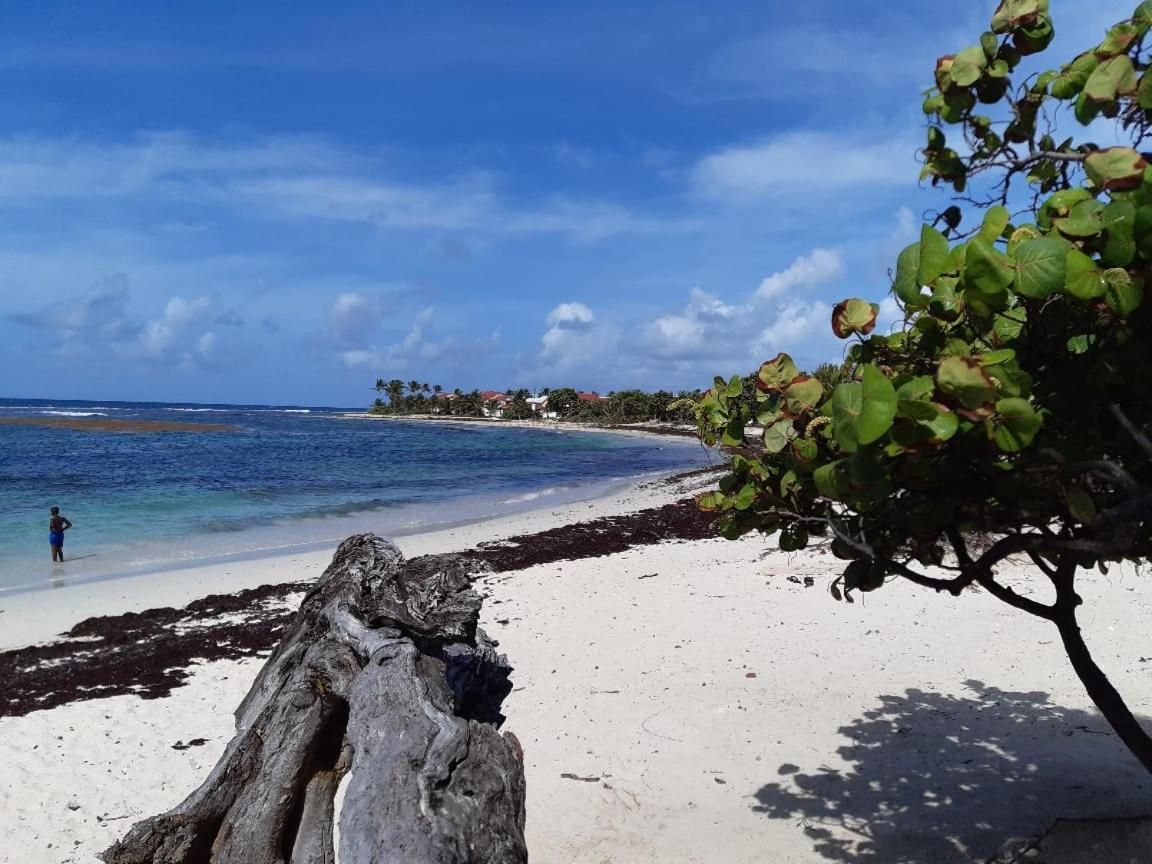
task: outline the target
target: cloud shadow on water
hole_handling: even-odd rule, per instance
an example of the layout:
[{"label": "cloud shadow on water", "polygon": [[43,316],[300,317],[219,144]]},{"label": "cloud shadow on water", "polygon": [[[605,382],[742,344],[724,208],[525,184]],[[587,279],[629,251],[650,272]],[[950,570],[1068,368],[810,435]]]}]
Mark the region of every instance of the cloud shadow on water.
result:
[{"label": "cloud shadow on water", "polygon": [[883,862],[887,864],[944,864],[985,860],[1011,839],[1044,831],[1056,818],[1128,815],[1152,812],[1152,781],[1096,713],[1058,706],[1045,692],[1008,692],[974,681],[966,681],[967,694],[959,696],[910,689],[900,696],[879,696],[879,705],[837,731],[848,741],[836,751],[846,765],[805,770],[795,764],[780,765],[777,779],[758,789],[753,809],[771,818],[795,821],[812,842],[815,854],[834,862]]}]

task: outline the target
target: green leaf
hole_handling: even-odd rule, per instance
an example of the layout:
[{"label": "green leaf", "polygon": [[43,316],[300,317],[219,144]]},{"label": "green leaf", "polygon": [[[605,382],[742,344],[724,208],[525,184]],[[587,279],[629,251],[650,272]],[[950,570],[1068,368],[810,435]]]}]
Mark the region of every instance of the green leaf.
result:
[{"label": "green leaf", "polygon": [[782,530],[779,536],[779,549],[784,552],[792,552],[804,549],[807,545],[809,537],[808,533],[803,527],[794,524],[786,527]]},{"label": "green leaf", "polygon": [[977,359],[969,357],[946,357],[940,362],[937,372],[936,379],[939,390],[951,398],[961,407],[971,412],[984,412],[995,402],[997,395],[995,386],[989,374]]},{"label": "green leaf", "polygon": [[799,369],[789,355],[785,353],[780,353],[772,360],[765,362],[757,372],[757,386],[760,391],[767,393],[780,392],[800,374]]},{"label": "green leaf", "polygon": [[1000,238],[1010,221],[1010,214],[1006,207],[995,205],[986,212],[978,235],[991,243]]},{"label": "green leaf", "polygon": [[1096,48],[1094,53],[1102,59],[1127,53],[1133,42],[1140,36],[1139,27],[1131,23],[1121,23],[1109,30],[1103,42]]},{"label": "green leaf", "polygon": [[1087,300],[1102,296],[1105,292],[1106,288],[1102,274],[1095,261],[1087,255],[1076,249],[1072,249],[1067,253],[1066,262],[1066,288],[1069,294],[1081,300]]},{"label": "green leaf", "polygon": [[765,451],[769,453],[778,453],[785,449],[792,439],[796,437],[794,422],[788,419],[778,421],[771,426],[765,429],[763,437]]},{"label": "green leaf", "polygon": [[896,272],[893,284],[893,290],[904,304],[912,308],[917,308],[926,304],[927,300],[921,293],[922,284],[919,280],[921,243],[917,242],[905,248],[898,257]]},{"label": "green leaf", "polygon": [[1079,123],[1083,125],[1089,125],[1101,112],[1100,104],[1093,101],[1088,98],[1086,93],[1082,91],[1077,98],[1075,102],[1074,115]]},{"label": "green leaf", "polygon": [[1096,187],[1108,191],[1126,191],[1140,186],[1147,163],[1138,151],[1129,147],[1113,147],[1093,152],[1085,158],[1085,173]]},{"label": "green leaf", "polygon": [[1043,423],[1042,418],[1027,400],[1019,398],[1000,399],[996,404],[996,416],[994,426],[994,439],[1001,450],[1007,452],[1016,452],[1030,445]]},{"label": "green leaf", "polygon": [[817,458],[819,454],[819,445],[814,439],[798,437],[791,442],[792,451],[796,457],[804,461],[811,461]]},{"label": "green leaf", "polygon": [[823,397],[824,389],[820,381],[814,377],[806,376],[799,376],[785,389],[784,395],[788,411],[794,414],[799,415],[811,410],[817,406]]},{"label": "green leaf", "polygon": [[746,510],[755,503],[757,496],[757,490],[755,485],[751,483],[746,483],[734,497],[732,504],[735,509],[740,510]]},{"label": "green leaf", "polygon": [[1065,498],[1069,513],[1079,524],[1089,525],[1096,521],[1098,511],[1094,501],[1090,494],[1079,487],[1072,486],[1065,489]]},{"label": "green leaf", "polygon": [[995,249],[989,241],[981,236],[976,236],[967,245],[965,268],[965,280],[967,284],[988,295],[994,295],[1007,289],[1012,283],[1015,277],[1015,270],[1010,260],[1002,253]]},{"label": "green leaf", "polygon": [[899,401],[914,400],[929,400],[935,390],[935,382],[932,376],[923,375],[912,378],[901,384],[897,391],[897,396]]},{"label": "green leaf", "polygon": [[731,419],[726,426],[721,439],[722,443],[728,446],[741,446],[745,443],[744,434],[745,423],[741,417],[737,416]]},{"label": "green leaf", "polygon": [[979,79],[988,63],[988,59],[983,48],[979,45],[966,48],[958,53],[953,60],[949,73],[953,82],[957,85],[963,87],[969,87]]},{"label": "green leaf", "polygon": [[1120,55],[1105,60],[1093,70],[1084,85],[1083,94],[1088,100],[1098,103],[1111,103],[1120,95],[1130,94],[1134,92],[1137,84],[1135,71],[1131,59],[1126,55]]},{"label": "green leaf", "polygon": [[991,29],[996,33],[1004,33],[1009,31],[1026,21],[1030,20],[1048,8],[1047,0],[1002,0],[991,20]]},{"label": "green leaf", "polygon": [[832,329],[837,337],[843,339],[857,333],[868,335],[875,327],[879,309],[878,305],[859,299],[853,298],[842,301],[834,308],[832,316]]},{"label": "green leaf", "polygon": [[1106,245],[1101,254],[1101,263],[1108,267],[1127,267],[1136,256],[1136,245],[1134,231],[1136,208],[1132,202],[1125,200],[1114,200],[1104,208],[1102,219],[1106,233]]},{"label": "green leaf", "polygon": [[1152,204],[1138,207],[1133,225],[1133,236],[1139,253],[1146,259],[1152,259]]},{"label": "green leaf", "polygon": [[855,452],[860,445],[866,445],[877,440],[885,434],[891,426],[896,413],[897,399],[893,385],[880,370],[871,364],[862,366],[860,382],[849,382],[841,384],[834,390],[831,402],[833,422],[833,436],[845,452]]},{"label": "green leaf", "polygon": [[993,332],[1002,342],[1013,341],[1019,336],[1027,319],[1026,310],[1021,305],[996,315],[993,327]]},{"label": "green leaf", "polygon": [[943,274],[951,271],[952,267],[949,244],[943,234],[930,226],[922,225],[917,279],[919,283],[918,287],[929,285]]},{"label": "green leaf", "polygon": [[1143,285],[1122,268],[1111,268],[1104,271],[1103,276],[1106,287],[1105,297],[1107,301],[1122,317],[1127,316],[1137,309],[1141,305],[1143,298]]},{"label": "green leaf", "polygon": [[1139,107],[1147,110],[1152,108],[1152,74],[1146,71],[1141,77],[1137,89],[1136,96]]},{"label": "green leaf", "polygon": [[1075,97],[1082,91],[1089,77],[1101,62],[1094,52],[1085,52],[1076,58],[1062,70],[1061,74],[1053,81],[1050,92],[1053,97],[1063,100],[1067,100]]},{"label": "green leaf", "polygon": [[696,505],[701,511],[708,512],[713,512],[717,510],[722,506],[724,499],[723,494],[717,491],[712,491],[702,494],[696,498]]},{"label": "green leaf", "polygon": [[821,466],[814,471],[813,480],[820,495],[827,498],[840,501],[846,500],[851,494],[851,484],[846,460],[841,459]]},{"label": "green leaf", "polygon": [[962,297],[957,293],[956,286],[957,279],[951,278],[947,280],[941,280],[932,293],[929,300],[928,309],[931,315],[949,322],[957,320],[964,309],[964,303]]},{"label": "green leaf", "polygon": [[1043,299],[1065,287],[1068,244],[1057,238],[1045,237],[1022,241],[1016,248],[1013,256],[1016,269],[1015,291],[1022,296],[1031,299]]},{"label": "green leaf", "polygon": [[1014,360],[1016,356],[1015,350],[1009,348],[995,350],[980,354],[976,358],[982,366],[988,367],[1000,365]]},{"label": "green leaf", "polygon": [[959,426],[959,417],[945,407],[929,401],[900,400],[898,404],[898,415],[914,422],[923,436],[933,443],[939,443],[950,439],[956,432]]},{"label": "green leaf", "polygon": [[845,569],[843,576],[845,591],[859,590],[866,593],[883,587],[885,573],[881,566],[869,560],[853,560]]}]

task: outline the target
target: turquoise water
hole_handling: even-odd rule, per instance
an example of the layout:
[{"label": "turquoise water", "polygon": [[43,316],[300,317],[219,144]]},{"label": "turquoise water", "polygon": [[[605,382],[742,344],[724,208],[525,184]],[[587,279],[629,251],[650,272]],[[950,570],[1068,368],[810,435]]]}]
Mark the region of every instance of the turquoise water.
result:
[{"label": "turquoise water", "polygon": [[[255,556],[322,546],[358,530],[396,534],[596,496],[630,478],[704,465],[708,457],[696,442],[600,433],[409,422],[375,422],[340,418],[338,409],[252,406],[209,406],[142,403],[0,400],[0,417],[85,417],[114,420],[150,420],[230,424],[236,428],[225,432],[113,432],[0,424],[0,593],[195,564],[228,556]],[[56,504],[76,526],[66,536],[64,567],[52,565],[47,540],[48,508]]]}]

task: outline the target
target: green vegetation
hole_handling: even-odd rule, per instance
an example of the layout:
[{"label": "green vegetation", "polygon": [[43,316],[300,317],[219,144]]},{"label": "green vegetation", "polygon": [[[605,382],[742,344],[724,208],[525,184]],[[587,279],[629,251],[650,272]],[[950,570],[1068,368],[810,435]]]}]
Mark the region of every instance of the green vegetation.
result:
[{"label": "green vegetation", "polygon": [[[440,385],[430,386],[413,381],[406,384],[398,379],[377,379],[374,389],[379,394],[370,409],[373,413],[395,415],[434,415],[462,417],[484,417],[496,412],[505,419],[532,419],[547,414],[549,418],[577,422],[616,424],[659,422],[674,424],[695,424],[697,406],[702,394],[698,391],[659,391],[652,393],[636,390],[616,391],[603,398],[582,398],[580,392],[572,388],[543,389],[539,395],[548,401],[539,410],[529,402],[530,394],[527,389],[507,390],[488,399],[478,389],[465,393],[458,389],[447,394]],[[749,383],[749,400],[755,390]]]},{"label": "green vegetation", "polygon": [[[781,550],[798,550],[820,537],[846,565],[830,589],[839,600],[901,580],[956,596],[975,585],[1007,604],[1053,623],[1087,692],[1131,752],[1152,772],[1152,741],[1089,653],[1077,622],[1079,575],[1115,562],[1146,562],[1152,554],[1152,307],[1143,300],[1152,258],[1152,171],[1140,149],[1152,128],[1152,78],[1145,43],[1152,25],[1152,2],[1143,3],[1101,42],[1058,68],[1013,82],[1022,58],[1046,49],[1054,34],[1046,0],[1003,0],[978,43],[940,59],[923,107],[929,123],[921,177],[967,196],[941,212],[897,261],[892,291],[904,312],[904,322],[891,334],[875,333],[877,305],[853,298],[837,305],[830,324],[838,337],[852,340],[845,367],[804,376],[784,352],[761,366],[751,407],[741,377],[717,381],[700,402],[700,432],[705,442],[743,445],[746,424],[755,419],[765,427],[760,456],[736,455],[718,490],[699,499],[731,538],[754,530],[778,535]],[[1121,136],[1125,144],[1103,148],[1075,137],[1099,116],[1115,121],[1102,134]],[[1031,585],[1009,584],[995,568],[1010,557],[1030,563]]]}]

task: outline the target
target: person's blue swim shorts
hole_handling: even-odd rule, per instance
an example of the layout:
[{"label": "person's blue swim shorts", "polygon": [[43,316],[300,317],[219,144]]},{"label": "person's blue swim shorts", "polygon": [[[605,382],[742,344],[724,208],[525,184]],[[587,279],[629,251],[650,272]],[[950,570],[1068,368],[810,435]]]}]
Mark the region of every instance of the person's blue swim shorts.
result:
[{"label": "person's blue swim shorts", "polygon": [[63,532],[50,532],[49,537],[50,541],[50,545],[60,547],[62,547],[64,538]]}]

